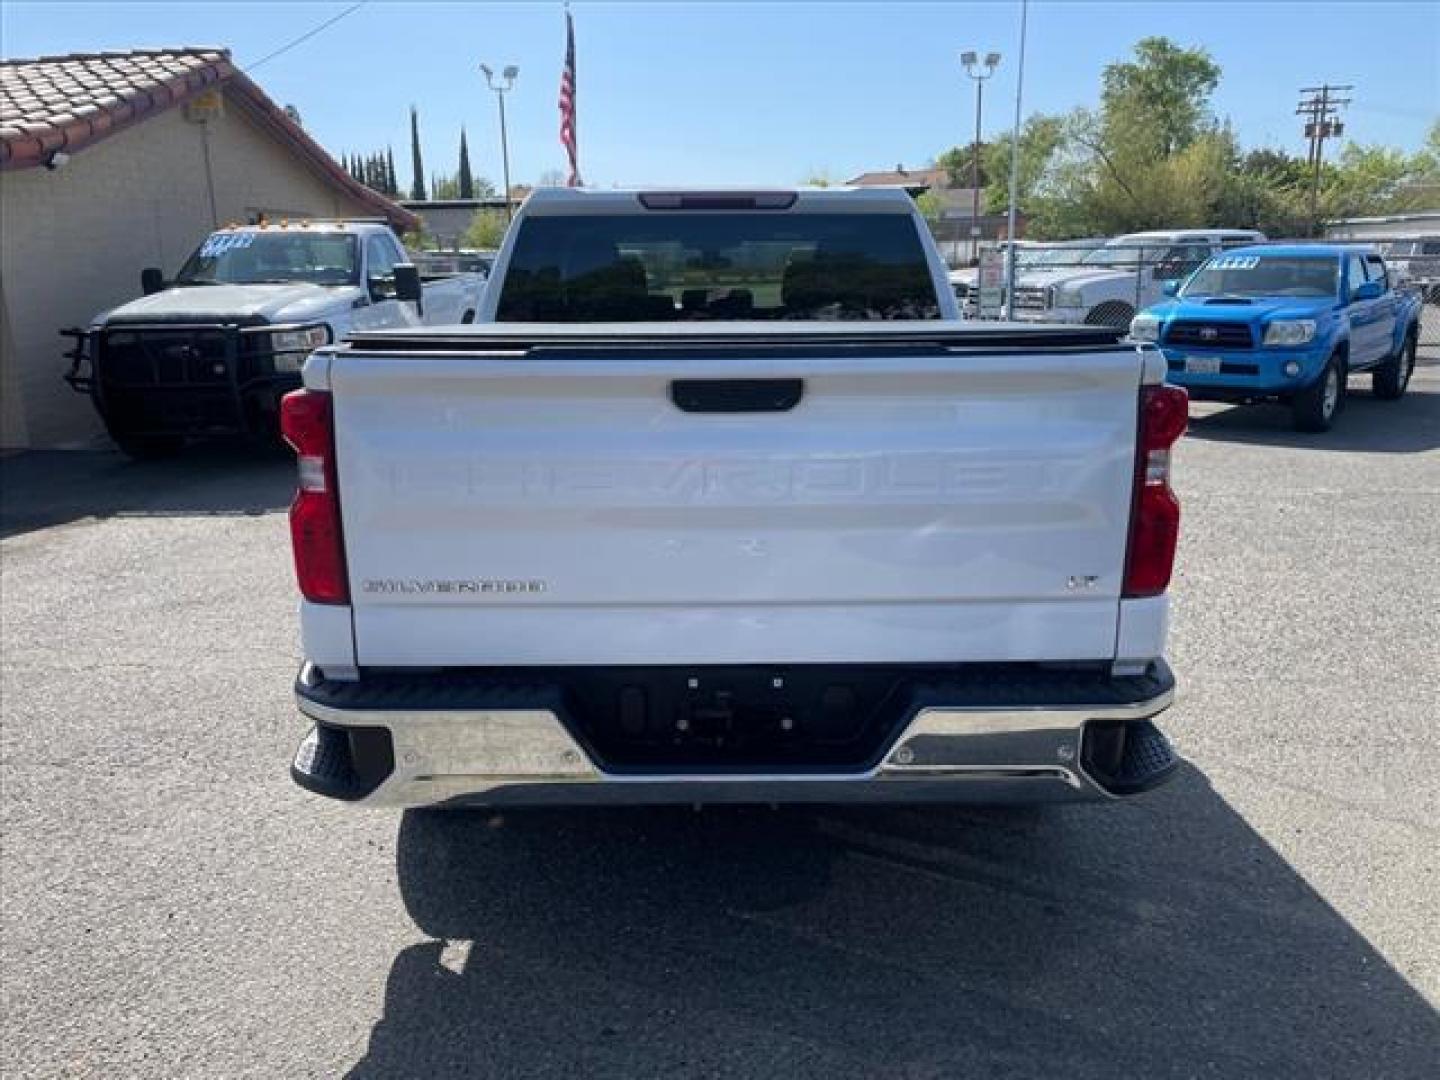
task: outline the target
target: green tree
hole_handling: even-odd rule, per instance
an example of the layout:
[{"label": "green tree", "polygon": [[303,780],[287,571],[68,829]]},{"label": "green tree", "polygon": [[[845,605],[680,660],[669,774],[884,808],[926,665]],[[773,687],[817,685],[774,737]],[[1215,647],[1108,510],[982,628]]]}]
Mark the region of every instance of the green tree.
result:
[{"label": "green tree", "polygon": [[[974,175],[975,151],[975,144],[972,142],[962,146],[954,146],[940,154],[935,160],[936,166],[945,170],[950,187],[971,188]],[[979,149],[980,155],[980,187],[985,188],[992,182],[991,167],[993,144],[981,140]]]},{"label": "green tree", "polygon": [[1204,48],[1184,48],[1165,37],[1147,37],[1134,44],[1134,60],[1109,64],[1103,71],[1101,101],[1107,140],[1112,148],[1119,148],[1122,139],[1136,144],[1149,157],[1164,157],[1184,149],[1214,126],[1209,107],[1210,97],[1219,82],[1221,70]]},{"label": "green tree", "polygon": [[469,155],[465,129],[462,126],[459,154],[458,183],[459,199],[474,199],[474,182]]},{"label": "green tree", "polygon": [[414,200],[425,200],[427,197],[424,179],[424,172],[418,124],[418,114],[416,108],[412,104],[410,111],[412,146],[412,184],[410,194],[410,198]]},{"label": "green tree", "polygon": [[396,173],[392,148],[387,144],[386,158],[387,194],[393,197],[399,197],[399,188]]},{"label": "green tree", "polygon": [[508,222],[503,211],[496,209],[481,209],[475,213],[462,238],[462,247],[479,249],[494,249],[499,247],[504,237]]},{"label": "green tree", "polygon": [[914,199],[917,208],[927,223],[934,229],[942,219],[944,206],[941,198],[938,193],[933,190],[926,190]]},{"label": "green tree", "polygon": [[432,174],[431,181],[431,198],[435,200],[450,200],[462,198],[460,180],[456,175]]},{"label": "green tree", "polygon": [[425,230],[422,224],[421,229],[409,231],[402,235],[401,239],[404,246],[411,251],[436,250],[439,246],[437,238]]},{"label": "green tree", "polygon": [[[1041,195],[1057,154],[1064,141],[1064,122],[1062,117],[1036,114],[1027,119],[1021,129],[1019,144],[1017,197],[1019,210],[1029,213],[1031,204]],[[1009,132],[985,146],[985,156],[982,162],[982,177],[989,177],[984,200],[990,213],[1001,212],[1008,208],[1012,137]]]}]

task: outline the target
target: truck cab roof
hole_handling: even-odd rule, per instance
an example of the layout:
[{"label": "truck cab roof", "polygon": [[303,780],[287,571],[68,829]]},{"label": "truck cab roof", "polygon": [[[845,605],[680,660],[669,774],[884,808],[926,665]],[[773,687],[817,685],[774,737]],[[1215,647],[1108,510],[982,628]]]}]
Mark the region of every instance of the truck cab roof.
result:
[{"label": "truck cab roof", "polygon": [[382,219],[282,219],[250,224],[231,224],[213,231],[217,233],[322,232],[347,234],[361,236],[377,233],[393,234],[391,227]]},{"label": "truck cab roof", "polygon": [[1109,241],[1108,246],[1115,246],[1152,243],[1218,242],[1223,243],[1254,242],[1267,240],[1265,233],[1255,230],[1227,229],[1181,229],[1177,230],[1154,230],[1125,234]]},{"label": "truck cab roof", "polygon": [[857,187],[770,189],[755,188],[659,189],[644,188],[596,190],[557,187],[535,189],[526,200],[521,211],[527,215],[601,213],[633,213],[640,209],[658,212],[682,210],[733,211],[819,212],[913,213],[915,204],[903,187]]},{"label": "truck cab roof", "polygon": [[1357,241],[1342,243],[1265,243],[1233,248],[1226,254],[1243,254],[1288,257],[1339,258],[1349,254],[1365,255],[1370,254],[1376,255],[1380,254],[1374,244]]}]

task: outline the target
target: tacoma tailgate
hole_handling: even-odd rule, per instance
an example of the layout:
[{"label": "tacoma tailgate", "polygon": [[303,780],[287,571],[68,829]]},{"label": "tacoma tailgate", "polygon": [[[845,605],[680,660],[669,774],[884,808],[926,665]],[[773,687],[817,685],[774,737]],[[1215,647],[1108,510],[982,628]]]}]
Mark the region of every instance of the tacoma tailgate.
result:
[{"label": "tacoma tailgate", "polygon": [[526,332],[524,327],[477,327],[463,337],[374,335],[330,355],[339,484],[359,664],[451,666],[1086,660],[1113,657],[1132,491],[1140,357],[1102,335],[1033,333],[847,331],[833,334],[740,323],[699,333],[631,326]]}]

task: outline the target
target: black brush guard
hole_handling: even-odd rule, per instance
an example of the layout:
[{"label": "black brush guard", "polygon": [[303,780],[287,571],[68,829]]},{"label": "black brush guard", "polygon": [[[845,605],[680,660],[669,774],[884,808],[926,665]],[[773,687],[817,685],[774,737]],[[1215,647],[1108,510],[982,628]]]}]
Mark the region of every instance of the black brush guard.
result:
[{"label": "black brush guard", "polygon": [[91,329],[69,328],[59,332],[74,343],[63,355],[71,364],[63,379],[74,391],[90,396],[111,434],[119,438],[198,436],[270,435],[278,431],[278,399],[302,384],[299,372],[277,372],[271,334],[304,327],[241,322],[203,323],[163,322],[121,323]]}]

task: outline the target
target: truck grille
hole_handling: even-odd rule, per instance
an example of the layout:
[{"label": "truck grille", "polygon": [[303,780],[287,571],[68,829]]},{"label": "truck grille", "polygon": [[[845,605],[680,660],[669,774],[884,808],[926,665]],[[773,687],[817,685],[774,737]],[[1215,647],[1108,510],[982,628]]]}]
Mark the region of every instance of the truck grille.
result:
[{"label": "truck grille", "polygon": [[238,344],[232,354],[230,334],[222,327],[171,329],[127,329],[122,326],[104,331],[99,344],[99,375],[107,384],[126,387],[200,386],[227,385],[231,378],[231,367],[240,357]]},{"label": "truck grille", "polygon": [[1046,288],[1036,287],[1016,286],[1015,305],[1016,309],[1035,310],[1044,310],[1046,306]]},{"label": "truck grille", "polygon": [[95,341],[94,366],[97,400],[112,429],[145,434],[188,433],[225,433],[248,430],[260,413],[274,413],[274,403],[253,401],[275,382],[269,372],[269,334],[243,331],[237,325],[128,325],[121,323],[102,330]]},{"label": "truck grille", "polygon": [[1180,320],[1171,323],[1166,331],[1165,344],[1217,348],[1250,349],[1254,347],[1254,340],[1249,326],[1241,323],[1219,322],[1207,322]]}]

